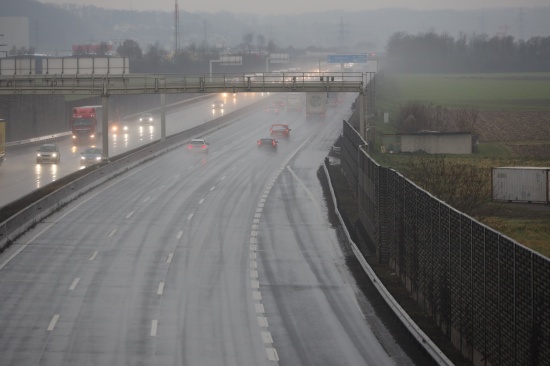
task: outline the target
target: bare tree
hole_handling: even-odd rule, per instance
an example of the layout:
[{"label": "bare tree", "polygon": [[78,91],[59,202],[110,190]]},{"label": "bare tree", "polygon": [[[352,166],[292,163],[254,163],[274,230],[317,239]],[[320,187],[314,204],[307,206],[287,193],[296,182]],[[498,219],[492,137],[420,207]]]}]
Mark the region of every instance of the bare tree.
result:
[{"label": "bare tree", "polygon": [[467,109],[462,109],[455,111],[456,126],[460,131],[464,131],[474,133],[475,129],[475,125],[479,118],[479,111],[475,109],[471,108],[465,108]]},{"label": "bare tree", "polygon": [[249,32],[243,35],[243,43],[246,49],[250,54],[253,48],[253,44],[254,34],[251,32]]},{"label": "bare tree", "polygon": [[261,53],[265,45],[265,38],[263,35],[259,34],[256,36],[257,46],[258,52]]}]

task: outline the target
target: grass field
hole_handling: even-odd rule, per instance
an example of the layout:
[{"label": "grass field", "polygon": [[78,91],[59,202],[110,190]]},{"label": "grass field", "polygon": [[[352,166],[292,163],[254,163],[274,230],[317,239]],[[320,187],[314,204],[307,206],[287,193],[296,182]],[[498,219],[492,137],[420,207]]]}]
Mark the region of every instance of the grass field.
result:
[{"label": "grass field", "polygon": [[385,111],[396,112],[398,107],[414,101],[454,108],[474,108],[480,110],[497,110],[502,111],[511,110],[520,111],[524,110],[543,111],[550,111],[550,73],[514,74],[383,74],[382,83],[377,90],[379,99],[377,108]]},{"label": "grass field", "polygon": [[[377,107],[379,111],[390,112],[390,123],[393,116],[397,116],[399,108],[412,101],[452,108],[471,108],[482,111],[482,117],[477,126],[477,132],[481,141],[486,140],[478,145],[478,153],[465,156],[447,156],[451,159],[474,165],[489,172],[491,167],[506,166],[537,166],[550,167],[550,73],[535,73],[531,74],[472,74],[445,75],[439,74],[385,74],[378,80],[380,84],[377,88]],[[538,204],[491,203],[491,197],[487,197],[487,201],[480,209],[476,217],[479,221],[545,256],[550,257],[550,207]],[[379,154],[379,145],[374,154],[374,159],[385,166],[390,166],[399,171],[405,171],[411,155],[399,155]],[[377,134],[393,133],[392,124],[385,124],[375,117],[370,123],[376,123]],[[490,187],[490,172],[485,183]]]}]

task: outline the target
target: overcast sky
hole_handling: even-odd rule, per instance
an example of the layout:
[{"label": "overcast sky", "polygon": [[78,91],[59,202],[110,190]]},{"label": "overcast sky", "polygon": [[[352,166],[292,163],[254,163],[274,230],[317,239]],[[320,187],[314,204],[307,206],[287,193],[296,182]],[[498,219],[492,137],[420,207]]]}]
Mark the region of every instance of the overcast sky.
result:
[{"label": "overcast sky", "polygon": [[[421,10],[432,9],[456,9],[461,10],[483,8],[508,7],[525,7],[550,6],[550,0],[418,0],[414,1],[406,0],[378,0],[374,1],[364,0],[224,0],[177,0],[181,11],[192,12],[203,12],[216,13],[222,11],[227,11],[235,13],[280,14],[291,14],[318,11],[341,10],[349,11],[370,10],[382,8],[404,8]],[[69,3],[83,5],[94,5],[100,7],[115,9],[174,11],[176,0],[39,0],[40,2],[62,4]]]}]

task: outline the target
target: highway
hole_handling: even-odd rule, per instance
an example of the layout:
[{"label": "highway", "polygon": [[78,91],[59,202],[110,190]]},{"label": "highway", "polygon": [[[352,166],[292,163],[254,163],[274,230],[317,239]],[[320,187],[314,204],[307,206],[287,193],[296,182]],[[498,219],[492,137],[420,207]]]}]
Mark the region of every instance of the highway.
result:
[{"label": "highway", "polygon": [[[1,207],[25,195],[81,168],[80,163],[80,154],[87,146],[83,145],[73,146],[71,139],[67,138],[57,142],[61,151],[61,164],[36,164],[36,152],[37,146],[30,146],[26,148],[8,149],[7,156],[0,169],[0,206]],[[182,109],[169,109],[166,113],[166,132],[168,136],[207,122],[263,99],[267,96],[260,93],[242,93],[235,96],[231,94],[223,96],[227,103],[223,111],[211,109],[212,100],[221,98],[219,93],[211,98],[198,100]],[[160,139],[160,112],[156,111],[154,123],[150,125],[146,124],[140,125],[138,121],[139,114],[124,117],[123,124],[129,127],[127,131],[110,132],[109,139],[109,157],[114,156],[143,145]]]},{"label": "highway", "polygon": [[[369,299],[362,293],[348,267],[349,255],[341,246],[335,229],[329,222],[325,198],[316,172],[341,131],[341,121],[349,116],[350,97],[339,108],[329,109],[326,121],[307,121],[302,113],[269,115],[260,109],[204,136],[210,144],[209,154],[189,153],[184,146],[147,162],[94,189],[36,225],[0,255],[0,365],[279,365],[410,365],[414,363],[378,317]],[[20,171],[21,183],[1,184],[14,198],[79,167],[79,151],[72,151],[69,144],[63,145],[62,160],[56,173],[52,167],[35,168],[33,152],[24,152],[5,161],[10,173]],[[204,121],[211,111],[206,101],[168,114],[168,134]],[[256,139],[268,136],[271,123],[288,123],[292,129],[290,138],[280,138],[277,152],[256,148]],[[111,154],[132,146],[136,135],[143,143],[155,138],[157,125],[150,134],[136,130],[127,138],[111,140]]]}]

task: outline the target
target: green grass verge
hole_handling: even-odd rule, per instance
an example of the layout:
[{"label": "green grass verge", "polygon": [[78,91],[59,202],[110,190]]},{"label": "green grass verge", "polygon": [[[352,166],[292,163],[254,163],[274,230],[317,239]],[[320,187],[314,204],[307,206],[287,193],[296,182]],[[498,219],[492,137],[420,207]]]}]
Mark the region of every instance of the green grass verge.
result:
[{"label": "green grass verge", "polygon": [[474,108],[480,110],[496,110],[501,111],[510,110],[519,111],[523,110],[544,111],[550,111],[550,73],[534,73],[528,74],[522,73],[512,74],[414,74],[397,73],[393,74],[384,74],[383,81],[377,90],[379,99],[377,103],[380,110],[389,111],[395,113],[399,107],[413,101],[432,104],[452,108]]}]

